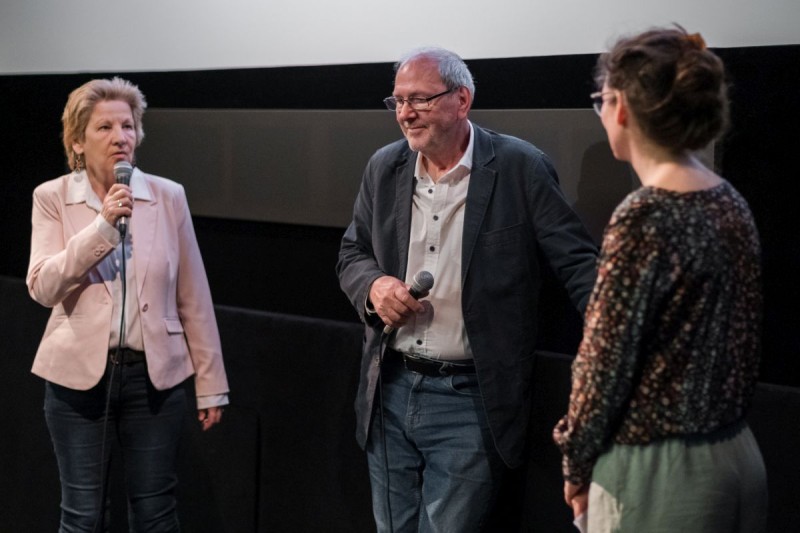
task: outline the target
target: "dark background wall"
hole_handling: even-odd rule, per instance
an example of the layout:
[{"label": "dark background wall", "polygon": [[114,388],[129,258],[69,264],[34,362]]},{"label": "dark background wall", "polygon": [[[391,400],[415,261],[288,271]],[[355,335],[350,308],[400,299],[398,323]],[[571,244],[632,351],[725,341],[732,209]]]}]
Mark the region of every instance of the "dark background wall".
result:
[{"label": "dark background wall", "polygon": [[[800,101],[792,92],[800,59],[800,45],[717,49],[730,73],[733,126],[727,137],[716,147],[717,167],[748,199],[762,235],[766,305],[762,381],[800,386],[800,334],[796,301],[800,298],[800,247],[795,243],[797,201],[789,191],[797,175],[794,155],[798,152],[798,136],[792,133],[800,115]],[[195,223],[216,304],[355,322],[356,316],[339,289],[334,270],[342,228],[296,225],[195,216]],[[381,108],[380,100],[391,92],[393,76],[391,64],[377,64],[121,74],[141,87],[151,108],[228,109],[316,109],[359,110]],[[0,238],[0,276],[25,277],[29,252],[31,193],[37,184],[66,172],[60,141],[60,116],[68,93],[86,80],[118,73],[83,74],[0,76],[0,156],[5,172],[0,184],[2,234]],[[477,81],[476,109],[551,109],[588,108],[595,54],[467,61]],[[542,348],[571,353],[577,341],[579,319],[565,306],[558,288],[546,296],[555,310],[544,318]]]},{"label": "dark background wall", "polygon": [[[224,422],[209,432],[201,432],[189,408],[179,455],[178,510],[183,531],[190,533],[370,533],[373,529],[366,462],[353,437],[355,426],[352,405],[356,389],[362,331],[360,324],[220,306],[216,308],[233,402],[225,411]],[[0,387],[8,401],[0,412],[0,427],[5,428],[0,444],[0,532],[55,532],[59,517],[59,485],[55,459],[41,412],[43,383],[29,374],[30,360],[22,355],[34,352],[48,312],[29,298],[23,280],[0,276],[0,331],[3,341],[14,347],[0,358]],[[566,410],[570,386],[570,356],[539,351],[535,355],[526,463],[507,476],[488,532],[574,533],[570,511],[563,501],[563,486],[558,449],[552,443],[552,427]],[[796,500],[796,474],[800,469],[795,426],[800,413],[800,388],[760,383],[748,419],[765,459],[769,487],[769,533],[795,531],[800,515]],[[112,452],[112,533],[127,532],[119,452]]]}]

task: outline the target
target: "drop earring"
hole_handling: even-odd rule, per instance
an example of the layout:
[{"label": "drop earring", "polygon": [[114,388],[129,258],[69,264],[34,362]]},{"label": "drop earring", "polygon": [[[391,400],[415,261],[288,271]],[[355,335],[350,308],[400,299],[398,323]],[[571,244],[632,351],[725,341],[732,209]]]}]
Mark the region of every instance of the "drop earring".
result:
[{"label": "drop earring", "polygon": [[78,154],[80,153],[73,152],[73,159],[74,163],[73,168],[73,172],[77,173],[81,172],[84,168],[84,158],[83,154]]}]

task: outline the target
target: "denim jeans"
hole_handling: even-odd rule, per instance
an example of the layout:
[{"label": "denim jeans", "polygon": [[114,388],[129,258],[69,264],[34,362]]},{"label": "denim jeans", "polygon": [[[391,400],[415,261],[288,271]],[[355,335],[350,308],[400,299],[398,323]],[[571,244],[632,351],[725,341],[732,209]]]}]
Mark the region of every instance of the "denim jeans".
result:
[{"label": "denim jeans", "polygon": [[[495,498],[505,468],[493,444],[475,373],[445,377],[430,377],[406,370],[401,361],[386,361],[383,366],[382,390],[378,392],[367,450],[372,492],[373,510],[378,532],[433,532],[462,533],[480,531]],[[379,410],[382,396],[383,416]],[[387,494],[387,472],[389,490]]]},{"label": "denim jeans", "polygon": [[[130,532],[168,532],[179,531],[176,508],[175,489],[177,483],[176,466],[179,437],[187,411],[185,388],[181,385],[164,391],[156,391],[147,375],[146,363],[142,362],[128,365],[109,365],[105,376],[98,385],[87,391],[74,390],[46,381],[44,410],[59,469],[62,495],[60,533],[105,531],[108,526],[108,503],[106,498],[109,468],[113,439],[118,440],[123,462],[128,500],[128,517]],[[113,371],[105,445],[103,445],[105,407],[109,390],[109,377]],[[103,457],[101,479],[101,452]]]}]

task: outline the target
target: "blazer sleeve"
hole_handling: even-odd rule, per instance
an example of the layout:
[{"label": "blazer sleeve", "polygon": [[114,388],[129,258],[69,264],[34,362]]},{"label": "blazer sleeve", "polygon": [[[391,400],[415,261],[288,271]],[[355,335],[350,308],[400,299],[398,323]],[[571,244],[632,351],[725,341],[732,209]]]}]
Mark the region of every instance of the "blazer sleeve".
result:
[{"label": "blazer sleeve", "polygon": [[371,285],[375,279],[387,274],[379,267],[376,257],[372,239],[381,237],[373,235],[374,195],[374,170],[375,162],[373,158],[368,164],[363,176],[361,186],[355,202],[353,219],[343,235],[336,269],[341,288],[346,295],[364,323],[374,325],[381,321],[377,315],[367,313],[366,305]]},{"label": "blazer sleeve", "polygon": [[[63,179],[43,184],[35,189],[33,196],[31,251],[26,283],[31,297],[43,306],[53,307],[61,302],[82,284],[90,270],[112,252],[116,244],[106,239],[98,229],[95,215],[94,220],[87,214],[88,224],[66,239],[65,225],[66,208],[63,198]],[[84,207],[80,205],[75,209]]]},{"label": "blazer sleeve", "polygon": [[598,250],[596,245],[576,213],[569,205],[560,187],[555,169],[547,156],[543,155],[536,160],[532,168],[532,179],[527,181],[529,198],[533,207],[532,211],[539,244],[548,262],[559,279],[563,284],[573,304],[583,314],[585,310],[596,279]]},{"label": "blazer sleeve", "polygon": [[195,387],[197,396],[208,396],[228,393],[229,389],[221,351],[221,343],[208,281],[192,222],[188,204],[183,187],[179,187],[179,193],[174,195],[172,209],[181,216],[176,217],[178,228],[178,242],[180,253],[178,269],[176,304],[195,371]]}]

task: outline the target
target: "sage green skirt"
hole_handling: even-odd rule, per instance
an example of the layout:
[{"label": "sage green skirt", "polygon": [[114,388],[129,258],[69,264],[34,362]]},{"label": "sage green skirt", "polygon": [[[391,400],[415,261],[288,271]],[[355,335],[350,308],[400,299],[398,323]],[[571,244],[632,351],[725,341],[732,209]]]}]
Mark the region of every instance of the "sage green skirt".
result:
[{"label": "sage green skirt", "polygon": [[594,469],[589,494],[588,533],[622,532],[629,533],[757,533],[766,531],[767,511],[767,484],[764,463],[756,441],[745,423],[741,422],[703,437],[672,438],[641,446],[616,445],[599,457]]}]

